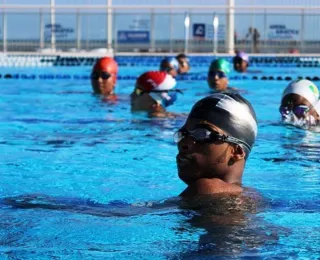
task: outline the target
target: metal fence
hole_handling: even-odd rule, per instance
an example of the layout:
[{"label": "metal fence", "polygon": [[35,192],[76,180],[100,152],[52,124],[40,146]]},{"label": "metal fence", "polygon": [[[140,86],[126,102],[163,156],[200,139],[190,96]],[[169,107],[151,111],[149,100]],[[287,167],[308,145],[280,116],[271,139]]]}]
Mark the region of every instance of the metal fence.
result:
[{"label": "metal fence", "polygon": [[[86,52],[99,49],[112,49],[115,53],[128,52],[153,52],[228,53],[228,34],[232,33],[232,38],[235,50],[243,50],[249,53],[286,53],[296,51],[302,53],[318,53],[320,49],[320,35],[318,31],[320,23],[320,7],[264,6],[242,6],[233,8],[234,20],[230,20],[231,9],[227,6],[109,6],[105,5],[97,6],[55,6],[54,12],[50,6],[26,6],[0,5],[0,33],[1,37],[0,48],[3,52],[39,52],[47,50],[69,52]],[[213,23],[215,16],[219,21],[215,28]],[[230,22],[234,21],[234,27],[230,27]],[[233,33],[229,28],[234,28]]]}]

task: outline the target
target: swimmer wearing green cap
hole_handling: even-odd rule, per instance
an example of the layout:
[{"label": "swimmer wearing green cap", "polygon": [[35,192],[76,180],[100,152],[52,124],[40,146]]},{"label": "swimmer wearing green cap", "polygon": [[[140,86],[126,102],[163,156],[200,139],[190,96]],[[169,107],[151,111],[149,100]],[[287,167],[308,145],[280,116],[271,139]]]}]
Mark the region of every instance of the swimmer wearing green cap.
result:
[{"label": "swimmer wearing green cap", "polygon": [[224,59],[215,59],[211,64],[209,68],[207,80],[209,87],[214,90],[219,92],[224,91],[233,90],[233,88],[228,87],[228,75],[230,72],[230,63]]},{"label": "swimmer wearing green cap", "polygon": [[179,152],[176,158],[179,178],[189,186],[181,193],[181,197],[188,197],[198,195],[205,195],[221,193],[240,193],[243,191],[242,184],[242,178],[244,167],[256,138],[257,132],[257,125],[255,113],[250,103],[238,94],[232,93],[216,93],[198,101],[193,107],[184,125],[175,135],[175,142],[177,143]]}]

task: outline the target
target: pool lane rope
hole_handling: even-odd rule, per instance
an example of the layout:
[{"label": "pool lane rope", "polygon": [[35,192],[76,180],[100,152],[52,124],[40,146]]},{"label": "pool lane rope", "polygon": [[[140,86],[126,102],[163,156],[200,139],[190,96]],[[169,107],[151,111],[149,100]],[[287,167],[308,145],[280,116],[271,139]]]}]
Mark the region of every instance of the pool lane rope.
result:
[{"label": "pool lane rope", "polygon": [[[82,74],[78,75],[62,74],[30,74],[8,73],[0,74],[0,79],[12,79],[35,80],[90,80],[90,75],[86,75]],[[289,76],[271,76],[261,75],[257,76],[239,75],[229,76],[229,80],[251,80],[274,81],[290,81],[296,79],[306,79],[312,81],[319,81],[320,77],[316,76],[299,76],[295,77]],[[177,77],[177,80],[185,81],[184,80],[188,81],[207,80],[207,75],[183,75]],[[131,75],[133,76],[129,76],[118,75],[117,80],[136,80],[138,76]]]}]

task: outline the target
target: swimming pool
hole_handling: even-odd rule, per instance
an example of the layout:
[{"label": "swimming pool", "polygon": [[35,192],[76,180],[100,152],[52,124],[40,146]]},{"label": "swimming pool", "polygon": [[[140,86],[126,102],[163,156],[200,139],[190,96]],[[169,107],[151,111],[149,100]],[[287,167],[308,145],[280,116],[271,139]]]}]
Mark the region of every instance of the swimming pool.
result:
[{"label": "swimming pool", "polygon": [[[259,126],[257,141],[248,161],[244,176],[244,186],[256,188],[268,201],[258,213],[242,216],[244,220],[231,225],[207,225],[195,211],[180,208],[174,203],[161,207],[149,207],[153,203],[159,203],[176,197],[186,186],[177,176],[175,160],[177,149],[172,137],[174,132],[184,123],[185,117],[173,119],[149,119],[145,115],[131,114],[129,95],[133,88],[134,80],[119,80],[116,90],[120,97],[119,103],[106,103],[92,95],[88,79],[30,80],[1,79],[1,108],[0,143],[1,148],[0,209],[0,259],[94,259],[101,258],[164,259],[211,259],[216,256],[225,259],[254,258],[267,258],[294,259],[299,258],[316,259],[320,257],[320,176],[319,163],[320,133],[281,125],[278,108],[282,91],[288,81],[232,80],[230,85],[238,87],[255,108]],[[181,80],[177,86],[185,92],[168,111],[187,113],[195,101],[208,94],[209,90],[205,81]],[[91,67],[84,66],[75,68],[56,67],[36,69],[28,68],[3,68],[4,72],[12,73],[57,74],[85,75],[90,73]],[[316,75],[320,68],[279,68],[259,67],[267,75]],[[120,76],[135,75],[158,67],[143,65],[138,67],[120,67]],[[17,208],[2,202],[8,198],[21,196]],[[192,71],[205,76],[207,66],[198,64]]]}]

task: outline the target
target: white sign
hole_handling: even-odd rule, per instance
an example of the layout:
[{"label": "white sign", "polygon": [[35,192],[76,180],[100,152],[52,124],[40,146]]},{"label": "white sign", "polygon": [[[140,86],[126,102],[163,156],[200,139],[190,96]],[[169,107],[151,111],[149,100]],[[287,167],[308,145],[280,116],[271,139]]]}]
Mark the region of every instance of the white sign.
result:
[{"label": "white sign", "polygon": [[69,35],[74,33],[74,29],[70,28],[63,27],[61,24],[46,24],[45,26],[44,35],[46,39],[51,38],[52,33],[54,32],[55,37],[59,39],[67,38]]},{"label": "white sign", "polygon": [[135,18],[132,22],[130,26],[129,24],[129,29],[134,30],[149,30],[150,28],[150,21],[149,19]]},{"label": "white sign", "polygon": [[[206,39],[211,40],[213,39],[214,31],[213,25],[211,24],[206,24]],[[225,38],[226,30],[225,25],[221,24],[220,24],[218,26],[218,40],[224,40]]]},{"label": "white sign", "polygon": [[269,26],[268,35],[268,39],[272,40],[273,39],[293,40],[299,40],[300,38],[300,34],[299,30],[295,29],[287,28],[286,25],[282,24],[274,24]]}]

